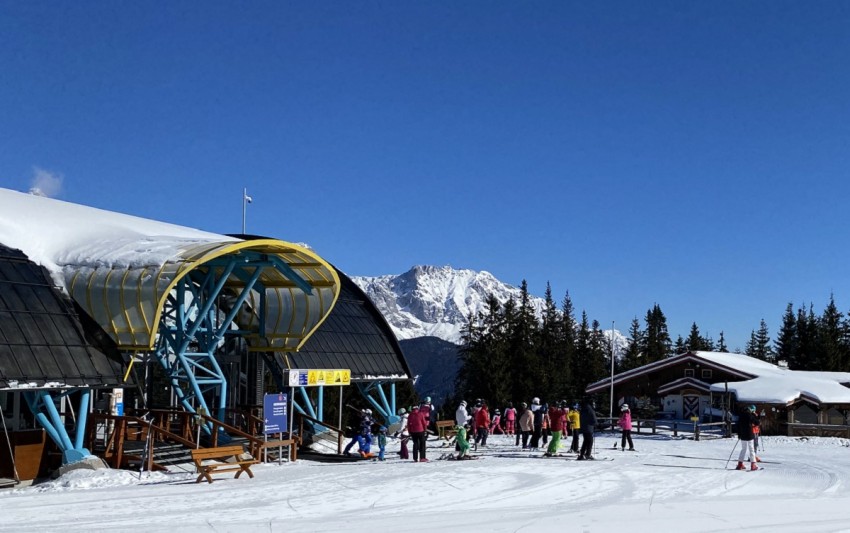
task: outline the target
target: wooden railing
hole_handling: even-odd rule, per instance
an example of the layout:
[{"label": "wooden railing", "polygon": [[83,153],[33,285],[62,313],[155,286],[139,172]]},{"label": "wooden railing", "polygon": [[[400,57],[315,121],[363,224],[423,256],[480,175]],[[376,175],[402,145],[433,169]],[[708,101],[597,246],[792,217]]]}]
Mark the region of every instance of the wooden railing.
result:
[{"label": "wooden railing", "polygon": [[850,426],[846,425],[816,424],[787,423],[788,436],[808,436],[829,437],[850,438]]},{"label": "wooden railing", "polygon": [[315,425],[319,425],[337,432],[337,453],[341,455],[343,448],[344,433],[342,429],[326,422],[327,421],[321,421],[313,417],[307,416],[309,415],[299,413],[295,415],[299,417],[299,435],[304,435],[304,421],[310,421]]},{"label": "wooden railing", "polygon": [[[198,415],[175,409],[155,409],[144,411],[144,416],[133,416],[140,413],[129,413],[124,416],[94,413],[90,416],[87,431],[88,445],[92,450],[97,439],[98,429],[102,427],[105,434],[104,459],[115,468],[119,468],[131,457],[140,460],[142,458],[125,454],[124,445],[125,441],[146,441],[150,435],[150,447],[146,459],[148,469],[163,468],[153,463],[154,450],[158,442],[172,442],[180,444],[190,449],[205,447],[217,447],[222,433],[232,437],[240,437],[245,440],[250,454],[258,460],[264,460],[264,449],[286,445],[290,451],[289,455],[292,462],[297,459],[297,447],[300,443],[299,437],[283,434],[287,438],[271,441],[205,415]],[[249,420],[251,427],[258,427],[255,420]],[[208,439],[207,446],[202,445],[200,441]],[[203,429],[201,425],[207,425],[209,433]]]}]

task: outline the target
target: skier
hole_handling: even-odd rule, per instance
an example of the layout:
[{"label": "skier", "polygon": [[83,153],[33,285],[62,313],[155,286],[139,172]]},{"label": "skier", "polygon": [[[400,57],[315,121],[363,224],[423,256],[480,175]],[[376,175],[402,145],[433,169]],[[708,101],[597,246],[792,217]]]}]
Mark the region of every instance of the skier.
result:
[{"label": "skier", "polygon": [[378,436],[379,455],[378,456],[379,461],[385,461],[385,455],[387,439],[387,426],[380,426]]},{"label": "skier", "polygon": [[372,440],[371,427],[374,422],[372,418],[372,410],[367,408],[360,424],[360,434],[362,442],[360,453],[361,457],[366,458],[371,458],[375,456],[371,452],[371,448]]},{"label": "skier", "polygon": [[516,410],[513,406],[513,404],[509,402],[504,414],[505,420],[505,433],[508,435],[513,435],[515,431],[515,423],[517,414]]},{"label": "skier", "polygon": [[572,410],[570,410],[568,417],[570,431],[572,432],[572,442],[569,451],[575,453],[579,453],[579,435],[581,426],[580,421],[579,404],[575,403]]},{"label": "skier", "polygon": [[456,439],[458,446],[459,453],[457,459],[462,459],[469,458],[468,452],[469,454],[470,445],[467,437],[469,425],[468,421],[466,424],[456,426]]},{"label": "skier", "polygon": [[483,402],[481,407],[475,415],[475,420],[477,428],[477,432],[475,436],[475,442],[476,448],[480,441],[482,446],[486,446],[487,438],[489,433],[490,421],[490,417],[486,402]]},{"label": "skier", "polygon": [[366,417],[366,409],[361,409],[359,413],[360,419],[358,423],[358,429],[355,430],[351,440],[346,446],[343,452],[343,455],[350,456],[350,451],[354,444],[358,444],[358,450],[362,452],[364,445],[364,441],[361,432],[364,417]]},{"label": "skier", "polygon": [[550,457],[557,455],[560,445],[561,433],[564,428],[566,401],[562,401],[557,405],[549,409],[548,415],[550,420],[550,427],[552,434],[552,438],[546,453],[543,455]]},{"label": "skier", "polygon": [[543,428],[543,421],[545,414],[539,398],[535,397],[532,401],[531,410],[533,417],[533,431],[531,439],[530,448],[535,451],[538,448]]},{"label": "skier", "polygon": [[522,439],[522,449],[529,449],[529,438],[533,431],[534,427],[534,416],[532,411],[524,401],[522,404],[522,414],[519,420],[520,432]]},{"label": "skier", "polygon": [[501,417],[499,409],[496,409],[490,426],[490,430],[489,430],[491,434],[495,434],[499,433],[502,434],[506,433],[502,429],[500,423]]},{"label": "skier", "polygon": [[460,402],[459,406],[456,411],[455,416],[455,421],[457,426],[463,427],[471,418],[467,411],[467,402],[464,400]]},{"label": "skier", "polygon": [[410,436],[408,430],[408,415],[405,408],[401,408],[397,411],[400,417],[399,424],[399,431],[395,433],[396,437],[400,436],[400,449],[399,454],[401,458],[405,460],[409,458],[409,453],[407,445],[410,439]]},{"label": "skier", "polygon": [[426,442],[427,436],[425,420],[418,405],[414,405],[408,418],[408,427],[413,443],[413,462],[428,462],[426,455]]},{"label": "skier", "polygon": [[754,448],[754,436],[753,427],[760,425],[759,417],[755,414],[756,408],[753,404],[740,412],[736,429],[741,445],[741,449],[736,470],[745,470],[744,461],[748,457],[751,464],[750,470],[757,470],[759,469],[756,463],[756,456]]},{"label": "skier", "polygon": [[580,421],[582,436],[583,438],[578,460],[595,460],[591,453],[593,448],[594,434],[594,428],[597,423],[597,420],[592,400],[590,398],[586,398],[581,408],[580,415]]},{"label": "skier", "polygon": [[632,422],[630,410],[628,404],[624,403],[621,406],[621,414],[618,421],[618,424],[622,431],[621,446],[621,450],[625,451],[626,442],[628,441],[629,447],[629,451],[634,451],[634,447],[631,435],[632,429]]},{"label": "skier", "polygon": [[431,421],[433,408],[431,402],[431,397],[427,396],[424,401],[420,406],[420,411],[425,419],[426,426],[426,433],[431,424]]}]

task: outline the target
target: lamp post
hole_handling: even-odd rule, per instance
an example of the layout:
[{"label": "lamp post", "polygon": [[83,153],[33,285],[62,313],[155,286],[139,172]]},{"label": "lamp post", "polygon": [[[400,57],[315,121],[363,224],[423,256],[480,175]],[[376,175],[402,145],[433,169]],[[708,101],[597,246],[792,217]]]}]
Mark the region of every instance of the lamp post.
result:
[{"label": "lamp post", "polygon": [[613,406],[614,400],[613,396],[614,392],[614,327],[615,323],[613,320],[612,323],[610,345],[611,369],[610,395],[609,418],[613,419]]},{"label": "lamp post", "polygon": [[243,188],[242,209],[242,235],[246,234],[246,207],[248,203],[252,203],[252,198],[247,195],[247,188]]}]

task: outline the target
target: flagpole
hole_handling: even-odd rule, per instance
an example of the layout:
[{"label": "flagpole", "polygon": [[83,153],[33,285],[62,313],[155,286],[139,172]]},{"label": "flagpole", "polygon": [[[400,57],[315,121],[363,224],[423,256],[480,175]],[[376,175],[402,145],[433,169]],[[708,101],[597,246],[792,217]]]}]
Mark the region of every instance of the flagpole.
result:
[{"label": "flagpole", "polygon": [[246,208],[248,195],[247,194],[247,188],[243,188],[242,209],[242,235],[246,234]]},{"label": "flagpole", "polygon": [[613,419],[613,406],[614,400],[613,396],[614,392],[614,325],[614,321],[612,321],[611,336],[610,342],[611,342],[610,352],[611,360],[611,372],[610,395],[610,401],[609,418]]}]

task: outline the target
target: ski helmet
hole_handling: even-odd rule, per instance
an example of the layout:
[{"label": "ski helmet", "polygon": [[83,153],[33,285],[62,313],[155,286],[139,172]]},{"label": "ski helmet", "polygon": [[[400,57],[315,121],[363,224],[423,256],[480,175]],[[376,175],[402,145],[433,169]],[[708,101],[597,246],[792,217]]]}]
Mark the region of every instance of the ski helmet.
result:
[{"label": "ski helmet", "polygon": [[495,412],[495,414],[500,414],[500,410],[498,409],[496,409]]},{"label": "ski helmet", "polygon": [[365,412],[367,415],[371,415],[372,414],[372,410],[368,408],[365,411]]},{"label": "ski helmet", "polygon": [[425,403],[431,403],[431,397],[429,396],[428,395],[425,399]]},{"label": "ski helmet", "polygon": [[532,403],[533,404],[539,405],[540,403],[540,399],[538,397],[534,397],[536,398],[533,398]]},{"label": "ski helmet", "polygon": [[625,403],[621,405],[621,411],[625,411],[629,410],[629,405]]},{"label": "ski helmet", "polygon": [[521,405],[522,408],[527,408],[527,404],[526,402],[522,402]]},{"label": "ski helmet", "polygon": [[411,408],[411,410],[417,410],[419,409],[419,405],[413,405]]},{"label": "ski helmet", "polygon": [[748,407],[748,411],[753,412],[757,411],[756,410],[756,406],[754,405],[749,405]]},{"label": "ski helmet", "polygon": [[403,415],[407,412],[405,408],[401,407],[403,408],[399,408],[398,413],[399,415]]}]

